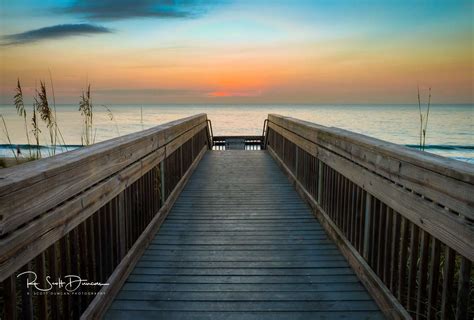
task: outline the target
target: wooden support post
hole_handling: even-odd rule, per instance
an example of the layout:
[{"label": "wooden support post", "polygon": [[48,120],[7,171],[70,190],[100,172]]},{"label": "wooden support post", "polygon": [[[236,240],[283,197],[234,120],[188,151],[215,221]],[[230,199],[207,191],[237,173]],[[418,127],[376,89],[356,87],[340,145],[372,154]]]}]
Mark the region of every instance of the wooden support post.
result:
[{"label": "wooden support post", "polygon": [[16,285],[16,278],[13,274],[3,281],[4,307],[4,315],[5,319],[17,319],[16,305],[17,301],[16,296],[17,296]]},{"label": "wooden support post", "polygon": [[295,146],[295,175],[297,178],[297,179],[301,178],[298,176],[298,159],[299,153],[298,151],[299,147],[297,146]]},{"label": "wooden support post", "polygon": [[320,206],[321,204],[322,195],[322,191],[323,171],[323,167],[322,169],[323,164],[321,160],[318,159],[318,188],[317,201]]},{"label": "wooden support post", "polygon": [[126,235],[125,222],[126,224],[125,217],[125,198],[124,191],[122,191],[118,196],[118,211],[119,235],[119,247],[120,257],[119,261],[124,257],[127,251],[126,246]]},{"label": "wooden support post", "polygon": [[363,251],[363,256],[366,261],[368,261],[369,251],[370,228],[371,212],[371,206],[372,198],[371,194],[367,192],[366,195],[365,217],[364,222],[364,230]]},{"label": "wooden support post", "polygon": [[164,162],[166,159],[165,157],[160,163],[160,168],[161,190],[161,205],[163,205],[166,200],[165,183],[165,177]]},{"label": "wooden support post", "polygon": [[462,256],[461,260],[461,264],[459,272],[459,279],[457,299],[457,303],[455,319],[458,320],[464,319],[468,319],[469,290],[470,276],[472,264],[470,260]]}]

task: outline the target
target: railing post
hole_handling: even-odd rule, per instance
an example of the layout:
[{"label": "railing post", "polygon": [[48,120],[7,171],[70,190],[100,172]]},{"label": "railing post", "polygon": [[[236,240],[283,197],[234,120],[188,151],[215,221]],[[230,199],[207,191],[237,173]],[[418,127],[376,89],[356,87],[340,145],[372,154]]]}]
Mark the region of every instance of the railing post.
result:
[{"label": "railing post", "polygon": [[127,251],[126,246],[126,236],[125,218],[126,220],[125,213],[125,196],[124,194],[125,190],[123,190],[118,196],[118,209],[119,231],[119,235],[120,233],[119,240],[120,260],[124,257]]},{"label": "railing post", "polygon": [[317,201],[319,205],[321,205],[322,191],[322,161],[318,159],[318,188]]},{"label": "railing post", "polygon": [[160,171],[161,189],[161,205],[162,207],[166,199],[165,184],[165,177],[164,162],[166,159],[165,157],[160,163]]},{"label": "railing post", "polygon": [[298,151],[299,147],[297,146],[295,146],[295,176],[298,180],[298,157],[299,153]]},{"label": "railing post", "polygon": [[368,260],[369,248],[370,223],[371,215],[370,213],[371,209],[371,202],[372,198],[371,194],[367,192],[366,195],[365,213],[364,226],[363,256],[365,260]]}]

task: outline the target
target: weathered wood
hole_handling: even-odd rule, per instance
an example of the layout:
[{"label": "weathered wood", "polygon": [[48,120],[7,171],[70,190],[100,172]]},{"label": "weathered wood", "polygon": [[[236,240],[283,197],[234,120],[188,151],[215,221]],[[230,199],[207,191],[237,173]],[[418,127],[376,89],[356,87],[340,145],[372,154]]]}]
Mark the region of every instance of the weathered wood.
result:
[{"label": "weathered wood", "polygon": [[[422,199],[414,193],[406,190],[382,177],[378,175],[374,175],[371,171],[365,170],[363,166],[357,164],[336,153],[316,145],[316,143],[312,142],[316,147],[316,152],[313,154],[346,177],[353,181],[365,189],[373,195],[420,227],[468,258],[474,261],[474,233],[470,224],[466,222],[463,217],[459,217],[455,215],[436,204]],[[472,187],[474,193],[474,186],[468,185],[459,192],[469,194]],[[286,132],[287,137],[291,132],[284,128],[279,128],[280,132]],[[276,125],[270,122],[270,127],[273,131]],[[444,184],[442,188],[448,188]],[[474,212],[474,208],[469,212]]]},{"label": "weathered wood", "polygon": [[418,278],[419,279],[418,288],[416,310],[416,319],[424,319],[426,310],[427,298],[427,290],[428,268],[429,251],[430,235],[426,232],[422,230],[420,249],[420,264]]},{"label": "weathered wood", "polygon": [[361,281],[375,300],[386,317],[393,319],[411,319],[406,311],[399,303],[395,297],[391,293],[385,285],[368,265],[364,259],[354,247],[349,243],[340,230],[330,218],[327,213],[313,198],[304,188],[288,168],[279,158],[273,150],[271,144],[267,148],[270,153],[289,178],[292,183],[296,188],[298,192],[308,203],[313,208],[313,212],[333,240],[337,243],[339,248]]},{"label": "weathered wood", "polygon": [[419,244],[419,228],[415,224],[411,224],[410,246],[409,263],[408,285],[407,302],[407,310],[415,315],[416,309],[416,293],[417,285],[416,287],[417,279],[418,262]]},{"label": "weathered wood", "polygon": [[127,277],[132,270],[145,249],[151,241],[154,235],[158,230],[169,212],[170,209],[176,200],[192,173],[199,163],[202,157],[207,150],[207,145],[201,151],[191,166],[155,216],[141,234],[128,252],[123,258],[112,274],[106,281],[111,285],[102,287],[99,293],[89,305],[81,317],[81,319],[98,318],[102,317],[125,281]]},{"label": "weathered wood", "polygon": [[269,115],[269,127],[272,128],[275,124],[288,129],[300,137],[318,144],[353,161],[390,179],[432,199],[435,199],[472,219],[474,215],[473,211],[474,203],[469,195],[474,193],[474,174],[472,165],[427,153],[424,153],[394,144],[344,130],[325,127],[300,120],[276,115]]},{"label": "weathered wood", "polygon": [[443,287],[442,291],[441,312],[441,319],[451,318],[450,315],[452,314],[450,309],[452,301],[451,297],[452,297],[453,282],[455,266],[455,261],[456,255],[454,251],[450,248],[446,246],[445,255],[445,259],[443,275]]},{"label": "weathered wood", "polygon": [[[310,312],[312,306],[306,305],[310,300],[319,305],[325,301],[335,301],[330,309],[347,310],[347,316],[354,316],[354,310],[364,310],[367,317],[369,310],[360,301],[371,302],[374,309],[378,310],[334,245],[329,241],[307,206],[297,195],[282,173],[266,152],[227,151],[223,152],[208,152],[174,205],[166,220],[138,263],[106,315],[112,317],[114,311],[124,307],[121,314],[132,314],[134,306],[140,307],[144,300],[151,306],[179,306],[183,310],[206,308],[215,312],[219,310],[236,311],[235,307],[227,303],[240,304],[241,316],[246,317],[258,305],[261,312],[271,304],[279,306],[287,318],[292,318],[296,312],[290,301],[300,305],[306,312]],[[251,195],[240,194],[238,190],[243,190]],[[172,292],[173,288],[181,292]],[[195,193],[204,190],[202,194]]]},{"label": "weathered wood", "polygon": [[16,308],[17,300],[16,279],[13,275],[4,280],[3,285],[3,293],[4,301],[3,299],[4,307],[4,313],[5,319],[17,319],[17,312]]},{"label": "weathered wood", "polygon": [[[0,280],[16,269],[21,265],[30,260],[40,251],[45,250],[50,244],[55,242],[111,200],[129,185],[141,177],[144,170],[149,169],[158,164],[164,158],[164,149],[162,148],[157,152],[150,154],[142,160],[128,167],[124,170],[114,175],[81,194],[79,197],[74,198],[37,219],[11,234],[0,240]],[[16,259],[10,259],[13,255]]]},{"label": "weathered wood", "polygon": [[[32,291],[31,286],[27,286],[27,282],[32,280],[32,275],[24,272],[31,272],[31,265],[32,264],[28,263],[21,269],[21,273],[25,273],[20,276],[20,282],[21,304],[22,308],[21,309],[21,318],[27,320],[33,320],[33,310],[32,295]],[[16,308],[16,302],[15,305]]]},{"label": "weathered wood", "polygon": [[431,254],[431,258],[429,270],[429,288],[427,309],[428,309],[427,315],[427,319],[436,319],[436,316],[439,311],[439,307],[437,302],[438,292],[439,279],[440,259],[440,248],[441,244],[437,239],[433,239],[432,243]]},{"label": "weathered wood", "polygon": [[[46,273],[45,257],[45,253],[40,253],[35,260],[36,269],[38,277],[38,281],[41,287],[42,288],[46,288],[46,277],[50,275]],[[38,315],[40,319],[48,319],[48,312],[47,295],[42,295],[38,297]]]},{"label": "weathered wood", "polygon": [[47,158],[2,170],[0,174],[0,229],[0,235],[5,233],[41,214],[107,177],[121,170],[152,152],[169,143],[194,127],[206,122],[206,115],[202,114],[172,122],[147,130],[99,143],[89,147],[82,148],[53,157]]},{"label": "weathered wood", "polygon": [[459,282],[458,287],[457,302],[455,319],[458,320],[464,319],[468,319],[468,309],[470,290],[472,290],[472,286],[470,289],[471,277],[472,262],[464,257],[461,257],[461,264],[459,272]]}]

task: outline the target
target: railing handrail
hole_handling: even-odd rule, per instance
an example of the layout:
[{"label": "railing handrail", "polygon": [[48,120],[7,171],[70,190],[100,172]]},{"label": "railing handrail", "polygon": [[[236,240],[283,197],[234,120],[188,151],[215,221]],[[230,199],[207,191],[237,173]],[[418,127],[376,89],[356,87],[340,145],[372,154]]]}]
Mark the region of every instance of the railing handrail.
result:
[{"label": "railing handrail", "polygon": [[[329,165],[350,176],[351,180],[365,188],[368,192],[382,197],[406,218],[468,258],[474,259],[474,200],[472,196],[474,192],[474,165],[429,154],[391,143],[340,129],[326,127],[293,118],[269,114],[269,126],[300,147],[324,160]],[[372,179],[382,180],[383,188],[372,185]],[[358,167],[352,170],[347,166],[351,163]],[[404,196],[399,199],[394,198],[395,194]]]},{"label": "railing handrail", "polygon": [[[194,127],[206,122],[207,118],[206,114],[199,114],[160,125],[140,132],[133,133],[61,154],[52,157],[41,159],[6,169],[0,170],[0,235],[12,230],[18,226],[34,217],[34,212],[44,212],[64,201],[108,176],[136,161],[147,154],[166,145],[187,131]],[[27,218],[21,219],[23,214]],[[15,222],[9,223],[12,218]]]},{"label": "railing handrail", "polygon": [[473,165],[447,159],[344,130],[326,127],[296,119],[270,114],[269,118],[268,151],[294,184],[297,190],[306,200],[330,237],[337,245],[353,269],[386,316],[390,319],[410,319],[411,317],[433,319],[441,314],[441,318],[468,319],[473,307],[469,295],[472,290],[472,269],[474,254]]},{"label": "railing handrail", "polygon": [[[99,143],[91,146],[6,169],[0,171],[0,213],[2,217],[0,224],[0,272],[0,281],[6,278],[16,266],[20,266],[59,238],[76,224],[88,217],[81,211],[92,211],[92,207],[96,206],[105,198],[110,198],[132,182],[132,177],[138,177],[144,174],[151,165],[166,158],[197,133],[207,126],[207,114],[200,114],[164,124],[150,129]],[[96,185],[102,183],[108,186],[96,191]],[[52,230],[56,230],[51,236],[43,237]],[[89,189],[104,194],[90,194]]]},{"label": "railing handrail", "polygon": [[[275,114],[269,114],[269,120],[274,123],[287,128],[290,122],[297,126],[291,126],[293,132],[308,140],[321,143],[321,134],[326,134],[342,141],[347,141],[367,148],[376,149],[378,153],[413,164],[451,178],[470,183],[474,183],[474,164],[457,160],[418,150],[365,135],[336,127],[328,127],[314,123],[290,117],[283,116]],[[314,132],[320,133],[319,137],[314,136]],[[311,130],[309,131],[301,130],[302,127]]]}]

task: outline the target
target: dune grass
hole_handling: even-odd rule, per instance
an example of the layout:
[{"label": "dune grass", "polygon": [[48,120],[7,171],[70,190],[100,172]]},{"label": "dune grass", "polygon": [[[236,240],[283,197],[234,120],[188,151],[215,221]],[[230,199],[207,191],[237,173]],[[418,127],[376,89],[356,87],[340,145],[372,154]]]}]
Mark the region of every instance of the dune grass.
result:
[{"label": "dune grass", "polygon": [[431,101],[431,87],[429,88],[429,92],[427,106],[425,114],[422,109],[419,86],[417,89],[418,96],[419,116],[420,121],[419,134],[419,146],[420,150],[424,151],[425,150],[426,142],[426,136],[427,132],[429,115],[430,111]]}]

